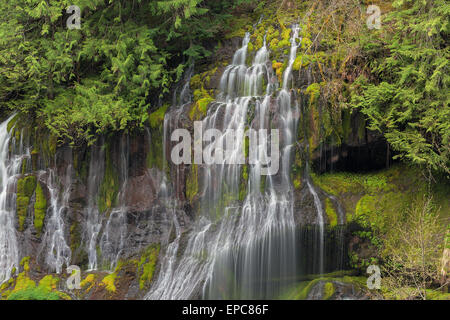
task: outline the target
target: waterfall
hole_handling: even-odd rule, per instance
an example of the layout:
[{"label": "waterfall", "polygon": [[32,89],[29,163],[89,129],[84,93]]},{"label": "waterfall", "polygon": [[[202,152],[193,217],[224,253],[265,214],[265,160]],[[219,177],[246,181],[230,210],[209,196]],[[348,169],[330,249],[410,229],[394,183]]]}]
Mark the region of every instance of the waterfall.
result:
[{"label": "waterfall", "polygon": [[68,214],[69,206],[69,200],[72,182],[72,165],[68,164],[63,175],[60,178],[55,171],[57,169],[48,169],[47,186],[49,190],[50,202],[50,206],[47,208],[45,233],[42,239],[42,243],[41,252],[46,252],[45,260],[50,269],[57,273],[61,273],[63,265],[70,266],[71,250],[65,239],[65,231],[66,227],[64,221],[64,217]]},{"label": "waterfall", "polygon": [[104,171],[105,159],[104,148],[101,146],[92,145],[91,149],[89,169],[89,176],[87,189],[88,193],[87,195],[88,199],[87,207],[85,209],[87,218],[86,221],[86,231],[87,235],[86,237],[88,257],[89,260],[88,265],[89,270],[95,270],[98,268],[97,245],[97,239],[102,226],[102,219],[100,215],[97,200],[99,189],[99,187],[104,176]]},{"label": "waterfall", "polygon": [[[289,67],[285,71],[283,88],[277,98],[273,100],[274,87],[271,83],[274,77],[265,40],[263,46],[256,54],[251,67],[245,65],[250,34],[246,34],[241,48],[236,51],[232,64],[225,69],[220,82],[220,91],[217,101],[211,104],[202,126],[206,129],[219,129],[224,132],[215,142],[220,146],[226,145],[232,159],[236,160],[245,143],[244,135],[230,137],[228,128],[244,133],[247,128],[268,129],[275,125],[281,132],[281,166],[278,173],[263,180],[261,173],[266,161],[269,136],[264,137],[254,152],[256,162],[248,165],[247,194],[242,204],[238,201],[241,178],[245,166],[225,163],[199,165],[202,179],[200,191],[201,199],[200,212],[194,225],[183,240],[177,232],[177,237],[167,248],[158,279],[146,295],[146,299],[185,299],[199,297],[207,299],[247,298],[276,298],[296,275],[296,264],[295,223],[293,213],[293,192],[289,172],[292,161],[292,147],[295,140],[297,105],[292,106],[287,83],[291,76],[292,64],[295,59],[297,49],[298,27],[293,26]],[[276,105],[277,121],[270,121],[272,103]],[[181,241],[186,241],[184,252],[179,253]],[[248,116],[254,114],[253,122]]]},{"label": "waterfall", "polygon": [[309,190],[313,197],[315,206],[317,211],[318,222],[319,232],[319,239],[315,243],[319,242],[319,265],[317,269],[319,274],[323,274],[324,272],[324,213],[320,199],[316,191],[309,180],[307,180],[307,185]]},{"label": "waterfall", "polygon": [[20,172],[21,164],[25,157],[29,156],[28,153],[24,153],[23,148],[20,143],[18,155],[10,153],[9,149],[10,145],[10,140],[12,140],[12,150],[16,151],[15,144],[15,140],[8,131],[8,124],[14,116],[14,114],[0,125],[0,177],[1,181],[0,202],[0,284],[9,279],[13,270],[18,270],[19,262],[19,251],[15,227],[15,222],[16,216],[15,212],[16,201],[15,194],[11,191],[15,189],[15,184],[17,176]]},{"label": "waterfall", "polygon": [[120,186],[118,196],[118,206],[111,211],[107,220],[101,237],[99,243],[102,259],[102,263],[107,265],[110,271],[113,271],[116,267],[123,250],[127,234],[127,222],[126,218],[127,208],[125,204],[125,194],[128,181],[129,145],[129,139],[128,135],[123,135],[120,140],[119,147],[119,170]]}]

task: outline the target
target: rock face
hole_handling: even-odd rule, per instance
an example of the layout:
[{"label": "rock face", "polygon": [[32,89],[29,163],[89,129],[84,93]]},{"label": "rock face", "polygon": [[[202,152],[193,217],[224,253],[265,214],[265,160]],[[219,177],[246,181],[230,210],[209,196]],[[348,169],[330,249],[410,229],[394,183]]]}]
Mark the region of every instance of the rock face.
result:
[{"label": "rock face", "polygon": [[[144,133],[118,136],[106,139],[97,147],[105,153],[93,153],[94,149],[85,147],[71,148],[67,146],[57,148],[50,159],[43,153],[34,153],[33,158],[38,165],[34,167],[23,165],[23,173],[16,178],[25,182],[33,178],[35,182],[30,190],[29,203],[25,209],[21,232],[18,232],[18,257],[30,259],[28,271],[22,265],[15,267],[15,272],[37,281],[47,274],[54,274],[60,283],[60,289],[75,298],[91,299],[106,298],[136,299],[142,297],[147,291],[155,270],[161,244],[167,244],[170,240],[174,229],[172,216],[176,215],[181,230],[189,229],[191,219],[186,212],[191,207],[185,204],[181,195],[176,206],[168,212],[165,204],[167,192],[160,189],[165,175],[161,169],[147,166],[147,156],[151,147],[150,141]],[[81,295],[68,292],[63,281],[67,278],[65,271],[69,263],[80,267],[89,282],[92,274],[95,279],[85,292]],[[84,272],[89,268],[91,261],[89,242],[92,236],[96,237],[93,249],[97,251],[98,269],[114,271],[117,279],[112,281],[118,287],[114,290],[107,290],[108,273],[97,271]],[[39,184],[39,196],[44,203],[42,228],[37,229],[37,184]],[[61,270],[55,269],[55,265],[49,262],[50,253],[55,253],[65,261],[61,260]],[[11,199],[15,197],[17,183],[9,185]],[[98,184],[93,190],[90,184],[98,173]],[[95,212],[95,234],[89,231],[92,226],[92,216]],[[92,159],[97,164],[93,167],[100,168],[97,172],[90,170],[89,163],[93,165]],[[55,233],[61,236],[60,240],[53,242],[50,237]],[[145,258],[147,251],[157,247],[157,252]],[[36,137],[30,137],[30,145],[36,149]],[[9,285],[14,288],[16,279],[12,278]],[[68,246],[66,251],[60,251],[62,245]],[[117,257],[115,261],[110,261],[113,256]],[[172,190],[169,182],[168,189]],[[143,268],[148,264],[152,266]],[[93,210],[88,210],[91,205]],[[102,251],[108,252],[107,256]],[[184,181],[184,175],[180,179]]]}]

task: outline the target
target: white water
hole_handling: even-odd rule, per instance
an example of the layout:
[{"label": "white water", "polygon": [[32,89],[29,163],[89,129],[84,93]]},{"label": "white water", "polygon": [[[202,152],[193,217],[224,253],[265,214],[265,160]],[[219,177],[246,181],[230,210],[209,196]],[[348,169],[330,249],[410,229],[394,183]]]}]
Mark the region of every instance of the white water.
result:
[{"label": "white water", "polygon": [[[176,239],[167,247],[158,279],[147,295],[146,299],[185,299],[199,297],[210,299],[243,298],[276,298],[296,272],[295,225],[293,215],[293,199],[289,172],[292,156],[291,152],[296,130],[295,114],[298,110],[297,106],[292,106],[287,82],[274,103],[271,97],[274,87],[270,84],[274,76],[266,44],[258,51],[251,67],[245,65],[249,33],[244,39],[242,48],[237,51],[230,66],[225,70],[220,83],[221,92],[216,103],[210,106],[207,117],[203,121],[204,128],[244,130],[247,125],[249,109],[254,108],[254,120],[252,124],[255,128],[270,129],[269,108],[271,104],[277,103],[278,123],[274,123],[281,131],[281,169],[277,175],[267,177],[265,190],[261,193],[261,169],[266,155],[268,138],[258,145],[256,164],[249,165],[249,177],[246,197],[242,206],[237,200],[241,178],[242,166],[223,164],[201,166],[201,211],[192,229],[186,237],[187,244],[180,258],[181,236],[178,230]],[[290,63],[284,78],[288,82],[296,54],[298,29],[295,25],[292,34]],[[232,157],[237,156],[244,146],[244,137],[239,137],[228,145],[226,133],[217,140],[224,145],[233,146]]]},{"label": "white water", "polygon": [[313,197],[315,205],[317,212],[319,231],[319,260],[318,273],[323,275],[324,271],[324,213],[321,201],[316,191],[308,179],[307,181],[307,185],[309,190]]},{"label": "white water", "polygon": [[12,192],[15,188],[16,179],[20,169],[23,159],[29,157],[29,153],[23,151],[20,143],[17,156],[9,152],[11,138],[13,140],[11,144],[13,150],[15,150],[15,140],[6,129],[9,122],[14,116],[14,114],[0,125],[0,185],[1,189],[0,194],[0,284],[9,279],[14,268],[18,271],[19,261],[19,250],[17,240],[15,225],[16,213],[15,212],[16,201],[15,194]]},{"label": "white water", "polygon": [[105,160],[104,149],[105,148],[93,145],[91,148],[88,185],[88,203],[86,209],[85,208],[87,218],[86,223],[86,229],[87,235],[86,237],[88,257],[89,260],[88,265],[89,270],[97,270],[98,266],[97,247],[97,239],[102,226],[102,218],[100,215],[97,200],[99,187],[104,176],[104,168]]},{"label": "white water", "polygon": [[121,138],[119,145],[120,152],[119,167],[120,186],[118,196],[118,206],[112,210],[108,217],[101,237],[99,241],[99,247],[101,252],[102,264],[106,266],[110,271],[114,271],[121,255],[123,251],[127,234],[127,222],[126,218],[127,208],[125,204],[125,194],[128,180],[129,144],[128,136],[124,135]]},{"label": "white water", "polygon": [[69,200],[72,182],[71,178],[72,172],[72,165],[68,164],[65,173],[59,178],[53,168],[48,170],[47,186],[49,190],[50,201],[50,205],[47,210],[46,217],[46,223],[45,232],[42,241],[42,249],[46,254],[45,261],[52,271],[57,273],[61,273],[63,265],[70,266],[71,250],[66,241],[66,227],[64,223],[65,216],[69,213]]}]

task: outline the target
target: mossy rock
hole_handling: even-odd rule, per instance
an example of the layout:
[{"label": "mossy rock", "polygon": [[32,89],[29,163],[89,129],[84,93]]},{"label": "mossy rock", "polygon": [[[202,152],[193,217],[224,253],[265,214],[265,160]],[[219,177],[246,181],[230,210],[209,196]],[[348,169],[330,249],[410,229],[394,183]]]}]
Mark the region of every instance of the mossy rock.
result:
[{"label": "mossy rock", "polygon": [[192,164],[191,167],[188,177],[186,181],[186,198],[192,203],[194,199],[198,192],[199,187],[198,182],[198,168],[196,164]]},{"label": "mossy rock", "polygon": [[335,291],[335,287],[333,283],[334,282],[326,282],[324,285],[323,297],[322,300],[328,300],[334,295]]},{"label": "mossy rock", "polygon": [[42,188],[41,183],[37,183],[36,188],[36,198],[34,206],[34,226],[39,235],[41,234],[45,218],[47,207],[47,200]]},{"label": "mossy rock", "polygon": [[325,201],[325,210],[328,218],[328,222],[331,228],[337,226],[338,222],[338,216],[336,211],[332,202],[328,197]]},{"label": "mossy rock", "polygon": [[155,111],[151,113],[149,117],[149,121],[150,127],[154,129],[161,128],[164,122],[164,120],[165,114],[169,106],[170,105],[166,104],[165,105],[161,107]]},{"label": "mossy rock", "polygon": [[119,178],[116,169],[113,164],[111,157],[111,149],[107,143],[105,152],[106,158],[106,162],[104,175],[103,180],[101,184],[99,189],[98,200],[98,207],[100,212],[104,213],[114,207],[117,203],[117,198],[119,190]]},{"label": "mossy rock", "polygon": [[35,190],[37,181],[36,177],[34,175],[30,175],[18,180],[17,185],[17,194],[20,196],[25,196],[31,198]]},{"label": "mossy rock", "polygon": [[200,120],[204,117],[205,117],[207,113],[207,109],[210,103],[214,101],[214,99],[211,95],[211,92],[208,91],[203,88],[194,91],[194,102],[191,107],[191,109],[189,113],[189,117],[192,121],[196,121]]},{"label": "mossy rock", "polygon": [[138,264],[139,284],[140,290],[143,290],[147,285],[151,283],[155,269],[158,260],[160,249],[160,244],[155,244],[157,245],[152,245],[147,248],[142,255],[140,260]]},{"label": "mossy rock", "polygon": [[17,278],[15,286],[7,298],[9,300],[57,300],[64,299],[68,300],[71,298],[66,294],[57,290],[57,284],[59,283],[60,279],[51,275],[47,275],[40,280],[38,286],[36,286],[36,282],[29,278],[25,272],[22,272]]}]

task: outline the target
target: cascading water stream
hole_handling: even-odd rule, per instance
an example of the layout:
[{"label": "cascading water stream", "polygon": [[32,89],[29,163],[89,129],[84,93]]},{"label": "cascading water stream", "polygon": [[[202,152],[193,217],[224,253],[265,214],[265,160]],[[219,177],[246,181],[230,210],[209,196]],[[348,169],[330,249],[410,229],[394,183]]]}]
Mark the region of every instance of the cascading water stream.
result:
[{"label": "cascading water stream", "polygon": [[[295,275],[296,269],[295,228],[293,213],[292,188],[289,175],[296,122],[295,114],[297,107],[292,108],[289,87],[285,84],[276,101],[279,115],[277,127],[281,129],[281,168],[278,174],[266,178],[266,189],[261,193],[261,171],[267,157],[268,136],[261,140],[255,152],[256,162],[249,165],[248,192],[241,206],[237,200],[243,165],[223,163],[210,163],[202,166],[201,213],[194,226],[187,236],[187,247],[177,261],[180,237],[167,247],[159,278],[145,298],[152,299],[182,299],[201,297],[209,299],[234,298],[276,298]],[[227,160],[236,160],[244,146],[244,136],[230,137],[228,128],[243,133],[248,125],[248,110],[254,110],[254,120],[251,125],[258,129],[270,129],[269,106],[274,102],[271,96],[273,92],[273,72],[265,43],[257,53],[251,67],[245,65],[249,34],[245,35],[242,48],[236,52],[231,65],[225,70],[220,83],[221,92],[218,96],[218,101],[210,106],[208,113],[202,124],[205,129],[220,129],[224,133],[217,138],[216,143],[231,152]],[[298,26],[293,26],[290,62],[284,78],[289,79],[297,48]],[[264,90],[263,83],[268,84]]]},{"label": "cascading water stream", "polygon": [[[8,131],[8,124],[14,116],[14,114],[0,125],[0,177],[1,181],[0,202],[0,284],[6,281],[10,278],[11,274],[14,269],[18,270],[19,262],[19,251],[15,227],[15,206],[16,200],[14,192],[11,192],[16,182],[17,176],[20,172],[22,161],[29,156],[29,152],[24,151],[21,143],[16,150],[15,140]],[[18,151],[16,155],[9,151],[11,139],[11,151]]]},{"label": "cascading water stream", "polygon": [[104,147],[93,145],[91,148],[90,162],[89,167],[88,194],[88,201],[86,209],[85,208],[87,218],[86,223],[86,238],[88,257],[89,260],[88,265],[88,270],[96,270],[98,267],[98,262],[97,241],[102,225],[102,218],[100,215],[97,200],[99,189],[99,187],[104,175],[104,168],[105,160]]},{"label": "cascading water stream", "polygon": [[72,182],[71,178],[72,172],[72,165],[70,164],[66,167],[66,171],[60,179],[53,168],[48,170],[47,186],[49,190],[50,206],[48,207],[46,216],[48,216],[46,223],[45,233],[42,239],[42,247],[40,252],[46,252],[45,260],[50,269],[57,273],[61,273],[63,265],[70,266],[71,250],[65,239],[65,230],[64,217],[67,213],[69,209],[69,200]]},{"label": "cascading water stream", "polygon": [[115,208],[111,211],[107,220],[101,237],[99,242],[99,246],[101,253],[102,263],[108,267],[110,271],[114,271],[117,265],[120,256],[123,250],[127,234],[127,227],[126,218],[127,208],[125,204],[125,194],[128,181],[129,146],[129,138],[126,134],[121,137],[119,148],[120,149],[119,170],[119,177],[121,180],[118,196],[117,197],[119,206]]},{"label": "cascading water stream", "polygon": [[319,274],[323,274],[324,272],[324,213],[321,201],[316,191],[309,180],[308,178],[307,180],[307,185],[309,190],[313,197],[315,206],[317,211],[318,222],[319,232],[319,265],[317,269]]}]

